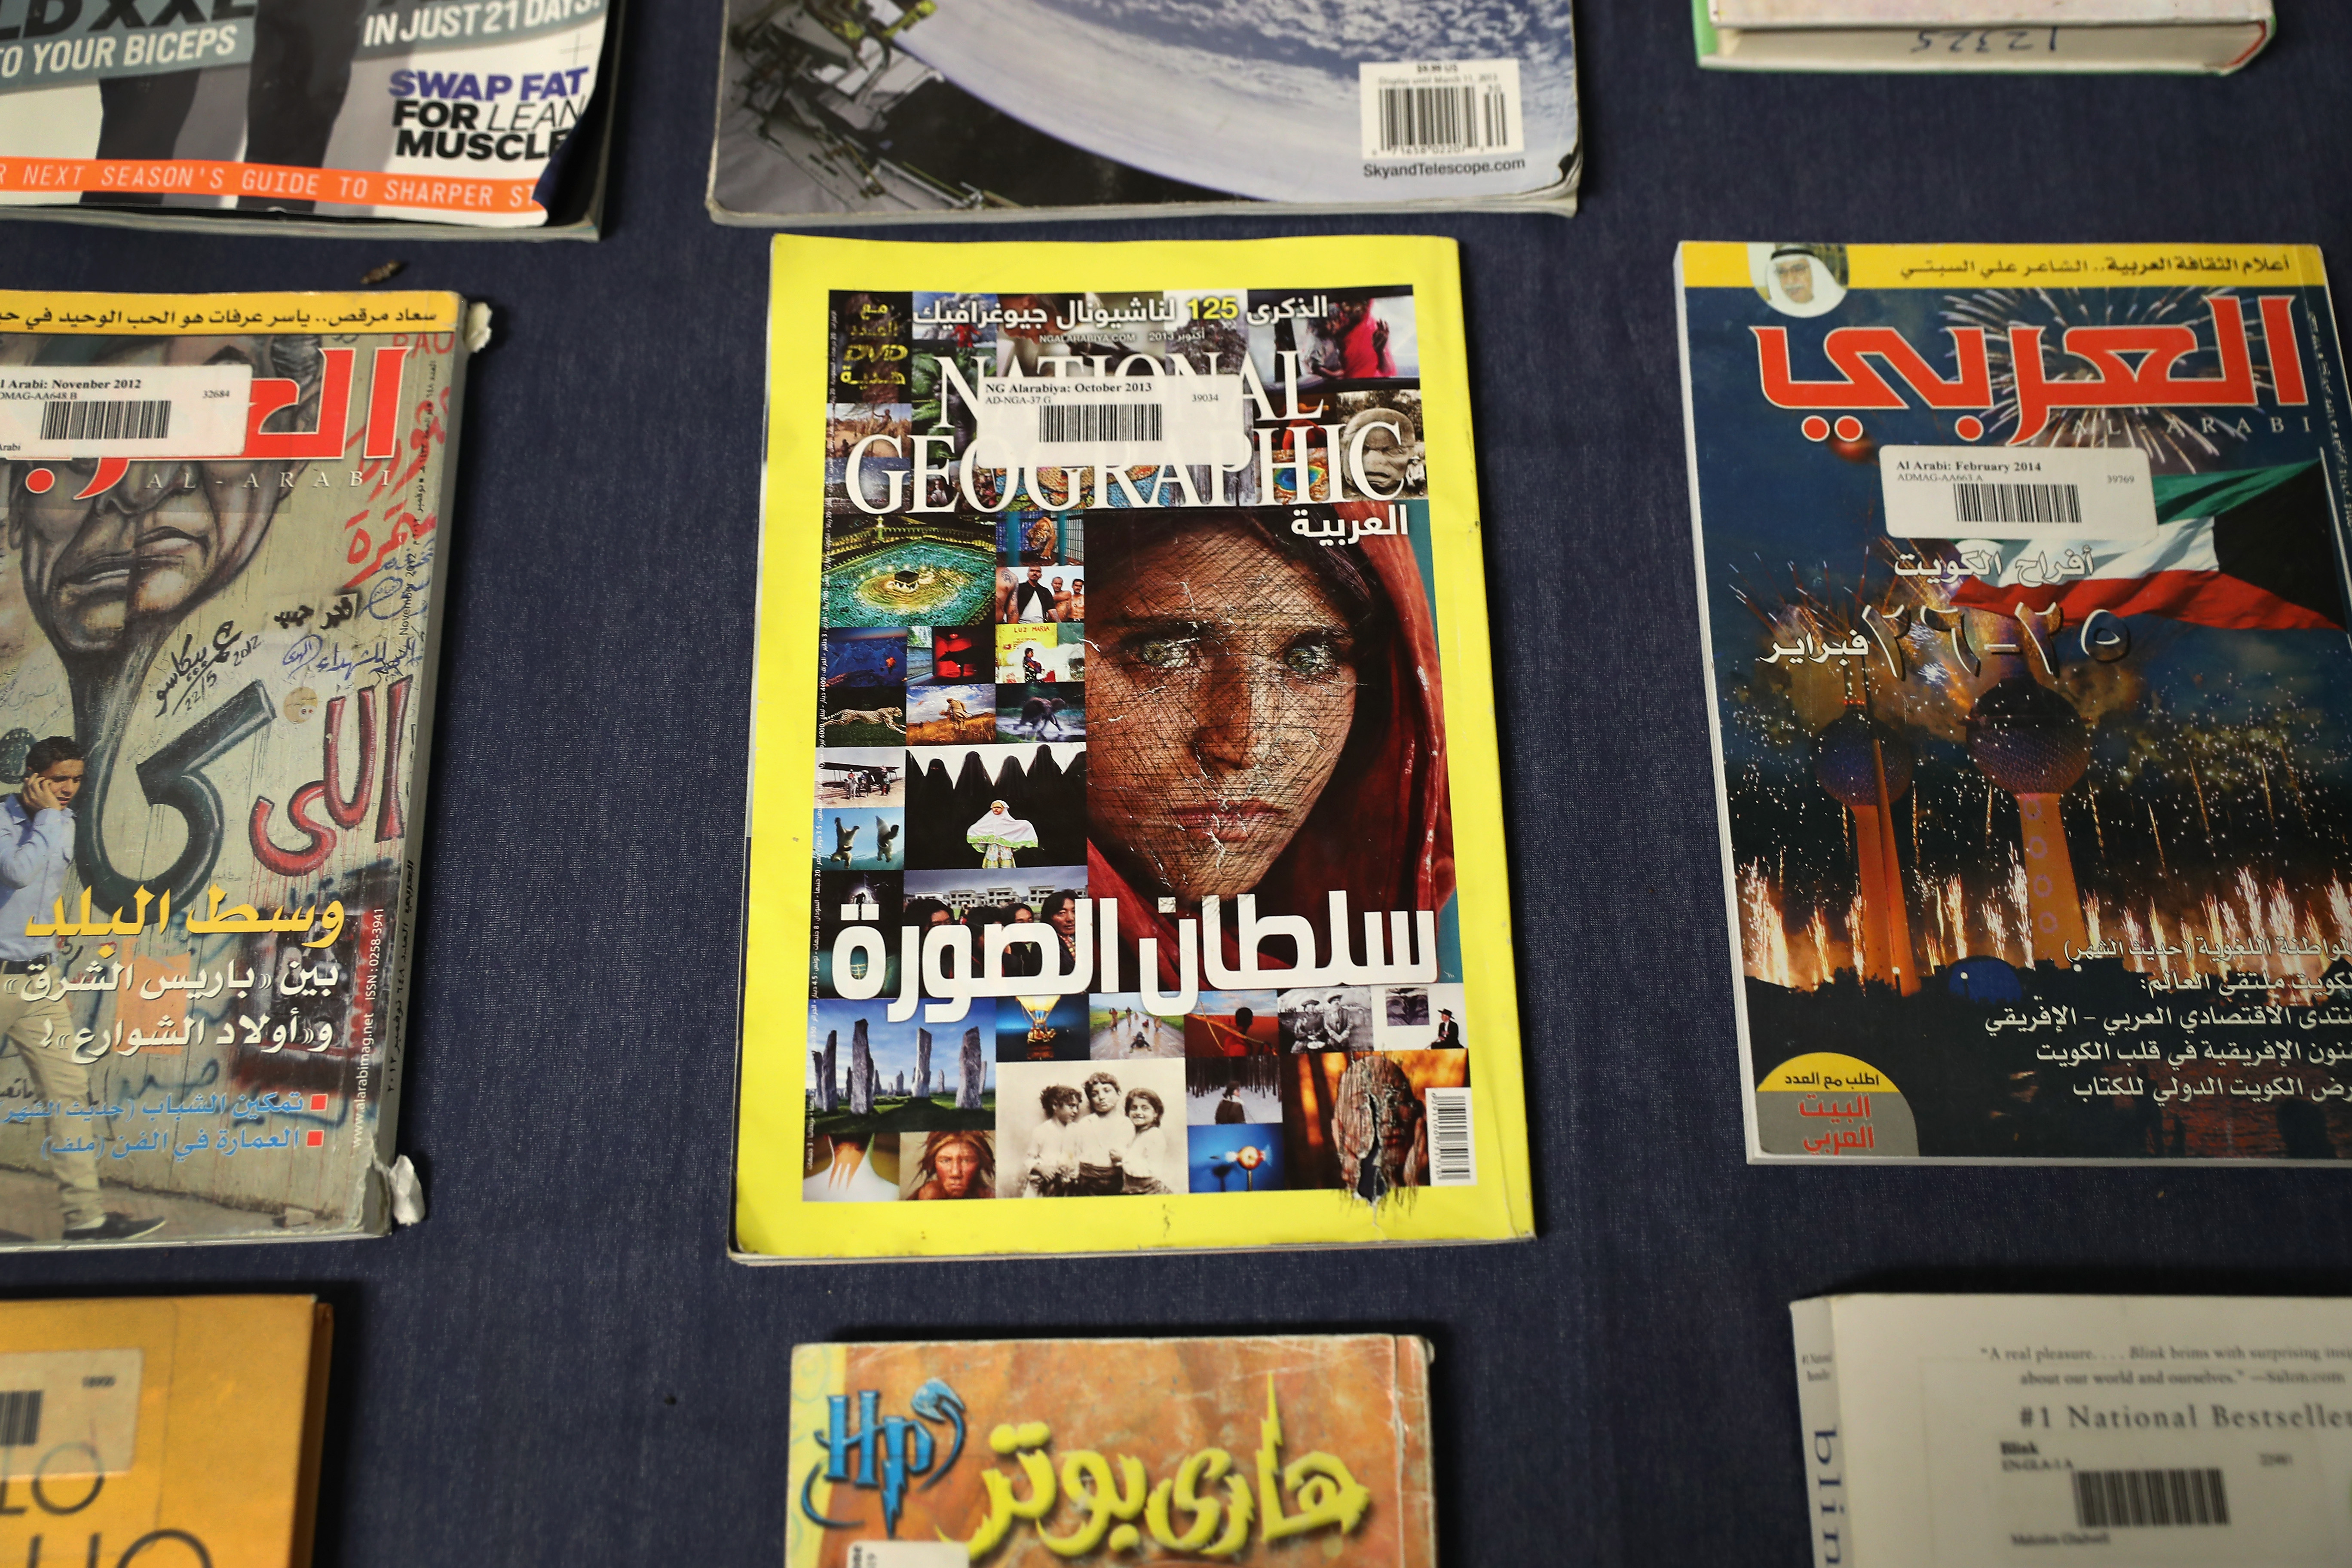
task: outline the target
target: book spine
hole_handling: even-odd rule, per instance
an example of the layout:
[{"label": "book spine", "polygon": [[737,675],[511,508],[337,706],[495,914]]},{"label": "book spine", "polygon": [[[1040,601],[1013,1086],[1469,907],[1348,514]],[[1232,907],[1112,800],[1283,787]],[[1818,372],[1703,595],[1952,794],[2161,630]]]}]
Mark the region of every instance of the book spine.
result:
[{"label": "book spine", "polygon": [[1815,1568],[1854,1568],[1856,1559],[1847,1500],[1845,1450],[1838,1388],[1832,1301],[1826,1297],[1793,1302],[1790,1307],[1805,1463],[1810,1526]]},{"label": "book spine", "polygon": [[450,379],[446,422],[448,436],[441,459],[432,592],[426,605],[422,653],[416,677],[415,745],[405,784],[407,825],[400,847],[401,868],[396,902],[391,912],[389,951],[378,982],[383,1058],[377,1090],[378,1106],[370,1171],[362,1173],[365,1188],[364,1229],[377,1234],[390,1229],[390,1193],[372,1166],[390,1164],[395,1157],[398,1110],[403,1089],[412,965],[416,940],[416,904],[432,753],[440,648],[448,588],[448,541],[454,513],[459,447],[462,437],[467,363],[467,305],[461,301],[446,370]]}]

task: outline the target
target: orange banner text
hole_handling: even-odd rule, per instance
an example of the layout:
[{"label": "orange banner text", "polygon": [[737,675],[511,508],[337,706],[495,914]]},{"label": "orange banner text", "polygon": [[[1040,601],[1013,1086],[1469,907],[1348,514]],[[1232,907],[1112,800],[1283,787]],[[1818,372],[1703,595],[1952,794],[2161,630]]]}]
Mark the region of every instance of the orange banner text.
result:
[{"label": "orange banner text", "polygon": [[0,192],[110,193],[272,197],[333,205],[415,208],[456,214],[505,215],[540,214],[531,180],[468,179],[202,160],[103,160],[0,157]]}]

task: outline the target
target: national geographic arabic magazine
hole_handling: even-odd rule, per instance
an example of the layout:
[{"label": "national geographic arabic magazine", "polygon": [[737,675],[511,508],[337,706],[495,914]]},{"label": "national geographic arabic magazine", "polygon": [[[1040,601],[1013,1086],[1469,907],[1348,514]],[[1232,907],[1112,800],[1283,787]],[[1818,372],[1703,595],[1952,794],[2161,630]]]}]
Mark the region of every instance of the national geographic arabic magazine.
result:
[{"label": "national geographic arabic magazine", "polygon": [[739,1258],[796,1260],[1524,1238],[1532,1226],[1457,261],[1451,241],[1381,237],[1225,243],[926,246],[783,237],[775,242],[734,1224]]}]

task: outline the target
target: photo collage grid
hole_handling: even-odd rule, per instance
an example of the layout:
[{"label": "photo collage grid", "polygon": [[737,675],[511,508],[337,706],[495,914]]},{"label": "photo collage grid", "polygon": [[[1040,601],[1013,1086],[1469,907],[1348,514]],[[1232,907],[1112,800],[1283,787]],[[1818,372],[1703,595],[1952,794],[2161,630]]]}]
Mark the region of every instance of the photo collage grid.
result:
[{"label": "photo collage grid", "polygon": [[[1178,356],[1230,374],[1248,356],[1271,387],[1295,353],[1302,382],[1349,419],[1385,410],[1365,442],[1397,487],[1423,495],[1412,300],[1404,290],[1291,293],[1048,296],[836,293],[833,304],[816,775],[806,1199],[856,1202],[1258,1192],[1358,1186],[1367,1135],[1409,1142],[1382,1155],[1412,1185],[1428,1179],[1427,1090],[1469,1087],[1462,987],[1454,984],[1202,993],[1183,1017],[1155,1017],[1134,993],[979,998],[954,1026],[887,1018],[902,980],[895,934],[902,926],[1038,927],[1005,954],[1009,973],[1044,973],[1050,942],[1074,963],[1078,900],[1088,895],[1087,536],[1161,517],[1113,489],[1110,508],[1055,510],[1013,504],[918,512],[903,505],[914,479],[908,437],[943,435],[951,458],[973,437],[971,410],[942,385],[940,359],[955,357],[970,380],[1069,356]],[[853,923],[894,932],[879,995],[846,1000],[834,973],[835,940]],[[856,453],[862,489],[903,503],[877,515],[848,502],[845,484]],[[1395,1107],[1385,1133],[1367,1131],[1343,1105]],[[929,504],[957,508],[953,468],[929,479]],[[1249,504],[1261,499],[1250,471],[1227,478],[1229,498]],[[1050,468],[1034,476],[1048,494],[1067,498],[1069,477]],[[1159,469],[1145,465],[1127,476],[1146,498]]]}]

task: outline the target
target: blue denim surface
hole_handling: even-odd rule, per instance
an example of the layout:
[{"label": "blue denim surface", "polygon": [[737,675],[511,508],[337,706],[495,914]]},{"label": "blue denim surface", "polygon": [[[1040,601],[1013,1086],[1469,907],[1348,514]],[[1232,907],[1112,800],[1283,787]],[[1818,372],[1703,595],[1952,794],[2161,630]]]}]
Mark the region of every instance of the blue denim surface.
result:
[{"label": "blue denim surface", "polygon": [[499,342],[474,364],[464,433],[409,1079],[400,1142],[425,1171],[434,1215],[421,1229],[367,1244],[6,1258],[8,1294],[318,1288],[340,1310],[318,1558],[322,1564],[771,1563],[782,1551],[788,1347],[823,1338],[1383,1327],[1433,1338],[1442,1542],[1450,1563],[1801,1564],[1807,1552],[1785,1302],[1832,1288],[2352,1290],[2352,1205],[2332,1173],[2205,1170],[1774,1171],[1744,1165],[1725,921],[1699,670],[1670,263],[1677,238],[2315,241],[2352,261],[2352,39],[2334,5],[2284,0],[2285,37],[2236,79],[1914,79],[1700,75],[1683,0],[1587,0],[1579,10],[1589,157],[1584,216],[1193,221],[905,229],[903,237],[1239,237],[1278,233],[1442,232],[1464,242],[1541,1236],[1533,1245],[1465,1249],[752,1270],[726,1261],[740,835],[756,542],[765,235],[713,226],[703,214],[719,5],[641,0],[629,17],[608,237],[599,245],[267,239],[0,226],[0,285],[150,289],[342,289],[390,256],[410,263],[395,287],[451,287],[498,307]]}]

